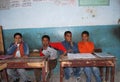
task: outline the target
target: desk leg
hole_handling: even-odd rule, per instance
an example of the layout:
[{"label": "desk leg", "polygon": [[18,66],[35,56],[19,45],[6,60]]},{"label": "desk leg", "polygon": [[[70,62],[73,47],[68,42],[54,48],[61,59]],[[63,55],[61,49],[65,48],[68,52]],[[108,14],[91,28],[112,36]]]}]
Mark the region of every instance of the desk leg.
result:
[{"label": "desk leg", "polygon": [[63,68],[61,62],[60,65],[60,82],[63,82],[63,71],[64,73]]},{"label": "desk leg", "polygon": [[42,67],[42,82],[46,82],[46,76],[45,67]]},{"label": "desk leg", "polygon": [[111,81],[109,82],[114,82],[115,76],[115,67],[111,67]]},{"label": "desk leg", "polygon": [[41,81],[41,69],[40,68],[36,68],[35,70],[34,68],[34,73],[36,81],[37,82]]},{"label": "desk leg", "polygon": [[100,67],[100,73],[101,79],[103,82],[103,67]]},{"label": "desk leg", "polygon": [[106,71],[105,80],[107,82],[109,77],[109,67],[106,67]]},{"label": "desk leg", "polygon": [[2,72],[2,75],[4,82],[8,82],[7,70],[5,68]]}]

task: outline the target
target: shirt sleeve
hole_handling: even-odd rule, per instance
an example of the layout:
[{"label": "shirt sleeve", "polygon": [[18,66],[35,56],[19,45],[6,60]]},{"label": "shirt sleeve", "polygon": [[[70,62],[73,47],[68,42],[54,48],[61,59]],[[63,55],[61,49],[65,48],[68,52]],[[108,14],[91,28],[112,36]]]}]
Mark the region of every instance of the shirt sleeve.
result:
[{"label": "shirt sleeve", "polygon": [[13,42],[7,50],[7,55],[12,55],[15,51],[17,48],[17,44],[16,46]]},{"label": "shirt sleeve", "polygon": [[73,52],[74,53],[78,53],[79,52],[78,47],[76,43],[75,42],[72,48]]},{"label": "shirt sleeve", "polygon": [[56,49],[60,50],[64,52],[66,52],[66,50],[62,43],[60,42],[53,42],[55,43],[50,43],[50,46]]},{"label": "shirt sleeve", "polygon": [[24,45],[24,53],[25,55],[29,55],[29,48],[27,44],[25,42]]}]

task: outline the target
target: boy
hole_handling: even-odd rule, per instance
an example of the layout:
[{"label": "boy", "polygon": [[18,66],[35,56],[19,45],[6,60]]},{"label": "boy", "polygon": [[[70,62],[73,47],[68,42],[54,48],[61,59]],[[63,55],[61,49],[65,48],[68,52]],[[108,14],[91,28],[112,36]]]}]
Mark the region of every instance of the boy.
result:
[{"label": "boy", "polygon": [[64,52],[65,53],[66,53],[66,49],[64,47],[61,42],[50,42],[50,37],[48,35],[44,35],[43,37],[42,35],[42,45],[43,45],[41,49],[40,50],[40,56],[45,56],[50,55],[50,59],[56,59],[57,57],[57,50],[60,50]]},{"label": "boy", "polygon": [[[50,42],[50,37],[47,35],[43,35],[41,39],[42,43],[42,48],[40,50],[40,56],[50,56],[49,65],[49,67],[50,71],[54,69],[57,63],[57,50],[60,50],[64,52],[65,53],[66,53],[66,49],[64,47],[61,42]],[[41,77],[40,73],[40,69],[35,69],[35,74],[37,82],[38,82],[42,79],[41,78],[40,75]]]},{"label": "boy", "polygon": [[[87,31],[83,31],[81,35],[82,37],[82,42],[81,40],[78,44],[78,48],[80,53],[90,53],[94,52],[94,43],[90,41],[89,40],[89,32]],[[92,71],[96,79],[96,82],[101,82],[100,74],[99,69],[100,68],[94,67],[85,67],[84,70],[86,74],[87,78],[86,82],[91,82],[91,77]]]},{"label": "boy", "polygon": [[[78,52],[78,47],[76,43],[72,41],[72,32],[70,31],[66,31],[64,34],[64,39],[65,39],[62,43],[66,49],[67,51],[67,53],[78,53],[79,51]],[[68,80],[73,73],[76,79],[76,81],[80,79],[80,68],[71,68],[67,67],[63,69],[65,70],[64,71],[65,79]]]},{"label": "boy", "polygon": [[[27,44],[23,41],[22,36],[22,34],[20,33],[15,33],[14,36],[14,41],[7,50],[7,55],[13,55],[14,58],[17,58],[28,57],[29,53],[29,49]],[[29,80],[29,79],[26,73],[25,69],[7,69],[7,72],[9,76],[13,79],[13,82],[19,82],[19,76],[22,78],[23,82],[32,82],[30,81]]]}]

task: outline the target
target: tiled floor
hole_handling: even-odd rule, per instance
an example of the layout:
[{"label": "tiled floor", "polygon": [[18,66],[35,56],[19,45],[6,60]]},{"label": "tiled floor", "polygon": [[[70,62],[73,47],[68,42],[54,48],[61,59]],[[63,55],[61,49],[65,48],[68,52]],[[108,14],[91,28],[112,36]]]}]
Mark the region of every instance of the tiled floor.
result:
[{"label": "tiled floor", "polygon": [[[60,82],[60,79],[59,74],[55,74],[57,73],[53,74],[52,74],[50,79],[49,82]],[[35,79],[35,77],[33,71],[29,71],[31,72],[28,72],[28,74],[32,80],[32,82],[36,82]],[[119,78],[120,74],[120,71],[117,71],[116,74],[115,78],[115,82],[120,82],[120,76]],[[86,82],[86,77],[84,73],[81,73],[83,74],[79,77],[81,78],[80,81],[81,82]],[[64,79],[63,78],[63,82],[76,82],[76,79],[73,77],[71,77],[68,81]],[[90,82],[96,82],[94,77],[92,77],[92,81]],[[11,82],[13,81],[8,81]],[[4,82],[3,80],[2,82]],[[105,82],[104,80],[103,82]],[[108,82],[110,82],[109,80]],[[21,82],[22,82],[22,81],[21,80]]]},{"label": "tiled floor", "polygon": [[[50,82],[60,82],[59,74],[55,74],[51,76]],[[120,74],[120,71],[117,71],[115,77],[115,82],[120,82],[120,76],[119,78]],[[83,73],[80,78],[81,78],[80,81],[81,82],[86,82],[86,77],[84,73]],[[64,79],[63,82],[76,82],[76,79],[72,77],[67,81]],[[96,82],[94,76],[92,76],[92,81],[90,82]],[[105,82],[104,80],[103,82]],[[109,80],[108,82],[110,82]]]}]

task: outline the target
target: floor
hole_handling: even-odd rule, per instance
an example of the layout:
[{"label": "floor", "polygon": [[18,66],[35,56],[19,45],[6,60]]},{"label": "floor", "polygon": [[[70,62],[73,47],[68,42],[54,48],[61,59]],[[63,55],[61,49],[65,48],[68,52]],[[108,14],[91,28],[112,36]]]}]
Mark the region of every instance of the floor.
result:
[{"label": "floor", "polygon": [[[51,82],[60,82],[60,77],[59,73],[53,73],[51,76],[50,80],[48,81]],[[115,77],[115,82],[120,82],[120,76],[119,78],[120,74],[120,71],[117,71]],[[86,77],[84,73],[82,73],[80,78],[81,78],[79,82],[86,82]],[[63,79],[63,82],[76,82],[76,79],[73,77],[72,77],[68,80]],[[94,76],[92,76],[92,81],[90,82],[96,82]],[[35,79],[34,78],[36,77],[33,76],[30,78],[34,79],[34,81],[32,82],[36,82]],[[107,81],[102,81],[105,82]],[[109,80],[108,82],[110,82]],[[34,75],[34,74],[33,73],[33,75]]]},{"label": "floor", "polygon": [[[51,82],[60,82],[60,80],[59,73],[53,73],[51,76],[50,80],[48,81]],[[35,79],[35,77],[33,71],[32,70],[28,72],[28,74],[30,77],[32,81],[32,82],[36,82]],[[120,82],[120,77],[119,79],[120,73],[120,71],[117,71],[115,77],[115,82]],[[82,73],[81,77],[79,78],[81,78],[79,82],[86,82],[86,77],[84,73]],[[63,79],[63,82],[76,82],[76,79],[73,77],[72,77],[68,80]],[[92,75],[92,81],[90,82],[96,82],[94,77]],[[8,82],[14,82],[12,80]],[[0,81],[0,82],[4,82],[5,81]],[[21,80],[20,82],[22,82]],[[105,82],[104,80],[103,82]],[[109,80],[108,82],[110,82]]]}]

